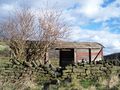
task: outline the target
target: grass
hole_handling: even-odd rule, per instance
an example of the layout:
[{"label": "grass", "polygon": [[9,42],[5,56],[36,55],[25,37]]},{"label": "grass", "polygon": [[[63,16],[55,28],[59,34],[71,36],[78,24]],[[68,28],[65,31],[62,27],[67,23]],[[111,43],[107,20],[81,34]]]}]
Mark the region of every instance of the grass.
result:
[{"label": "grass", "polygon": [[80,83],[84,88],[88,88],[90,86],[95,84],[96,83],[92,80],[88,79],[83,79],[85,80],[81,80]]},{"label": "grass", "polygon": [[4,51],[6,48],[6,46],[0,45],[0,51]]},{"label": "grass", "polygon": [[4,45],[5,47],[6,43],[1,41],[0,41],[0,45]]},{"label": "grass", "polygon": [[[95,88],[96,86],[97,90],[106,90],[106,87],[102,87],[105,86],[101,84],[103,83],[99,82],[97,85],[97,82],[95,80],[87,78],[84,78],[81,80],[76,79],[76,76],[74,81],[73,79],[73,82],[69,87],[65,86],[65,88],[74,88],[72,87],[77,88],[84,87],[82,88],[85,88],[81,90],[87,90],[85,89],[90,90],[95,90],[93,89],[87,89],[90,88]],[[6,65],[6,63],[9,63],[9,57],[0,57],[0,67]],[[39,86],[34,86],[34,84],[36,85],[36,82],[32,82],[28,80],[27,79],[28,83],[27,81],[25,85],[26,85],[30,86],[28,85],[32,86],[32,84],[34,88],[35,87],[34,89],[31,89],[33,87],[27,88],[29,89],[25,88],[28,90],[32,90],[36,89],[34,90],[40,90],[36,88],[41,87]],[[115,87],[115,84],[116,86],[119,82],[119,81],[116,80],[120,79],[115,76],[111,76],[111,80],[113,80],[111,82],[113,81],[117,81],[116,83],[109,83],[111,84],[111,86]],[[54,64],[54,66],[58,66],[58,60],[54,59],[50,62]],[[119,66],[115,66],[112,68],[112,72],[116,72],[113,70],[120,70],[120,67]],[[6,87],[11,88],[15,88],[13,87],[12,87],[10,83],[7,84],[6,82],[5,88],[8,88]],[[58,86],[54,87],[56,86],[50,86],[51,90],[57,90],[56,87]],[[101,65],[98,65],[93,68],[99,69],[97,68]],[[90,68],[89,65],[86,65],[87,68]],[[65,90],[64,87],[62,88]],[[73,74],[73,75],[77,76],[74,74]],[[11,90],[13,89],[8,89]],[[79,89],[75,89],[77,90]],[[115,90],[117,90],[116,88]]]},{"label": "grass", "polygon": [[[85,65],[85,67],[80,67],[75,69],[77,69],[76,72],[74,71],[75,73],[73,75],[74,79],[71,80],[73,81],[70,86],[71,88],[73,87],[77,88],[76,87],[78,88],[82,87],[88,90],[94,90],[92,89],[87,89],[90,88],[93,86],[93,88],[96,87],[97,89],[98,90],[106,90],[104,86],[103,84],[102,86],[102,83],[105,78],[105,77],[102,78],[104,79],[99,82],[96,81],[92,79],[87,78],[83,78],[80,80],[79,80],[75,77],[77,76],[76,73],[78,70],[80,73],[80,70],[83,71],[87,68],[87,71],[89,71],[91,68],[95,73],[95,75],[100,72],[99,67],[103,66],[102,65],[98,65],[91,67],[89,66],[91,65]],[[112,87],[110,88],[115,88],[116,86],[116,85],[120,84],[119,80],[118,80],[119,78],[114,75],[116,75],[120,73],[120,66],[112,66],[114,67],[110,68],[112,70],[112,74],[111,78],[110,83]],[[36,84],[36,82],[29,81],[29,79],[25,81],[28,81],[24,84],[26,85],[30,86],[29,87],[25,89],[28,90],[41,90],[37,87],[42,87],[40,86],[35,86]],[[0,69],[2,68],[9,63],[10,63],[9,61],[9,57],[1,56],[0,57]],[[50,62],[54,67],[58,67],[59,65],[59,60],[54,58],[51,58]],[[0,42],[0,50],[1,52],[5,50],[7,49],[5,48],[8,48],[7,44],[6,46],[4,42]],[[4,85],[7,89],[5,90],[13,90],[14,87],[12,87],[11,83],[6,83],[6,85]],[[50,90],[57,90],[55,86],[50,86],[50,88],[53,88]],[[44,79],[48,77],[43,76],[45,77],[42,77],[42,79]],[[30,89],[30,88],[34,87],[35,87],[34,89]],[[89,72],[88,72],[87,73],[89,77]],[[70,89],[66,87],[68,86],[64,87],[67,88],[68,90]],[[116,89],[110,89],[113,90],[118,90]],[[41,75],[40,78],[39,83],[41,79],[41,77]],[[65,90],[64,88],[60,90]],[[38,78],[40,77],[35,77]],[[49,77],[47,78],[49,79]],[[30,87],[31,85],[32,87]],[[77,90],[79,89],[75,89]],[[83,88],[82,90],[84,90]]]},{"label": "grass", "polygon": [[7,64],[8,62],[9,64],[9,57],[5,57],[1,56],[0,59],[0,67],[1,67]]},{"label": "grass", "polygon": [[6,42],[0,42],[0,51],[3,51],[9,47],[4,43]]},{"label": "grass", "polygon": [[50,63],[51,61],[51,64],[55,67],[59,67],[59,60],[56,58],[51,58]]}]

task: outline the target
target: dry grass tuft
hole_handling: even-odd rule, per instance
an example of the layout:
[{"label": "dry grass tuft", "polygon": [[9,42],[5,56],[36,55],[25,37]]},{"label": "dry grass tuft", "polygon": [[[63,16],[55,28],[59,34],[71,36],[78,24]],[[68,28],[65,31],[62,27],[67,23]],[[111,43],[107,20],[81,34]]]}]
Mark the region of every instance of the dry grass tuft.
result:
[{"label": "dry grass tuft", "polygon": [[117,85],[118,83],[119,85],[119,79],[117,75],[113,75],[113,77],[112,75],[109,83],[109,87],[111,88]]}]

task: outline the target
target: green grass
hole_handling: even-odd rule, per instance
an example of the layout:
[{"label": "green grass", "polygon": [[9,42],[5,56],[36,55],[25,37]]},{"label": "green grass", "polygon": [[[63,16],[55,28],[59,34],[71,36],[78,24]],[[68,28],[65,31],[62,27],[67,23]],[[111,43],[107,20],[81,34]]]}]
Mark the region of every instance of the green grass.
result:
[{"label": "green grass", "polygon": [[51,58],[50,63],[55,67],[59,67],[59,60],[54,58]]},{"label": "green grass", "polygon": [[0,51],[4,51],[4,50],[8,49],[8,44],[7,46],[5,42],[0,42]]},{"label": "green grass", "polygon": [[[104,87],[100,84],[102,83],[97,83],[97,81],[93,79],[89,78],[83,78],[82,80],[78,80],[76,77],[77,76],[76,73],[70,75],[74,75],[75,77],[75,79],[72,79],[72,84],[70,84],[69,82],[68,87],[67,86],[66,84],[64,88],[66,88],[62,90],[65,90],[67,88],[67,90],[73,90],[68,88],[77,88],[83,87],[84,89],[77,89],[80,90],[84,90],[85,89],[86,90],[86,89],[92,87],[90,86],[94,86],[98,89],[95,90],[106,90],[106,87]],[[0,57],[0,66],[2,66],[6,64],[7,63],[9,63],[9,57]],[[58,65],[58,60],[53,59],[51,62],[52,63],[55,65],[55,64]],[[57,90],[57,85],[56,87],[54,85],[50,86],[51,89],[49,90]],[[119,69],[120,69],[120,67],[116,66],[115,65],[112,69],[112,71]],[[37,88],[38,87],[40,86],[36,86],[36,88],[36,89],[31,89],[29,88],[25,90],[40,90],[38,89]],[[8,86],[4,87],[7,88],[5,87],[11,88],[15,88],[11,86],[10,87],[11,83],[8,83]],[[96,68],[96,70],[99,66],[100,68],[100,65],[96,66],[91,68]],[[85,67],[90,68],[90,66],[88,65]],[[40,79],[39,82],[41,80],[41,76],[40,75]],[[43,76],[43,79],[45,79],[45,76]],[[14,89],[10,89],[8,90],[12,90]],[[79,69],[81,68],[76,68]],[[49,76],[48,79],[49,81]],[[37,78],[39,78],[38,76]],[[34,83],[36,83],[35,81]],[[115,90],[117,90],[116,88]]]},{"label": "green grass", "polygon": [[[73,75],[75,76],[75,80],[73,80],[73,84],[70,84],[74,86],[73,87],[81,86],[86,89],[90,87],[91,86],[96,86],[97,88],[97,90],[107,90],[103,88],[106,88],[102,86],[101,83],[97,83],[97,81],[92,80],[94,79],[88,78],[82,78],[82,80],[79,79],[79,81],[76,77],[78,73],[76,72],[75,71],[75,70],[78,71],[82,70],[80,71],[84,70],[83,71],[87,68],[87,70],[88,72],[91,68],[95,73],[99,73],[100,72],[99,67],[103,66],[101,65],[98,64],[98,65],[91,67],[89,66],[91,65],[85,65],[85,67],[83,67],[75,68],[74,70],[75,73]],[[1,69],[5,67],[3,66],[6,66],[9,62],[10,64],[9,58],[10,60],[10,57],[0,56],[0,69],[3,70]],[[120,73],[120,66],[112,66],[114,67],[110,68],[112,71],[112,73],[113,75],[117,73],[117,74]],[[59,60],[54,58],[51,58],[50,62],[54,67],[58,67],[59,65]],[[0,50],[1,52],[7,49],[8,47],[4,42],[0,42]],[[10,88],[14,88],[11,86],[11,82],[9,86],[9,82],[7,87],[7,84],[6,87]],[[52,86],[51,87],[52,89],[50,90],[56,89],[56,87]],[[46,77],[44,75],[43,79],[45,79],[48,77],[44,78]],[[103,78],[106,78],[104,76],[103,74]],[[8,90],[12,90],[14,89],[10,89]],[[34,90],[38,90],[40,89],[36,89]],[[64,87],[67,88],[67,86]],[[70,71],[72,70],[67,70]],[[41,76],[40,79],[41,81]],[[28,89],[30,90],[29,87]],[[100,77],[102,77],[101,75]],[[39,78],[38,76],[37,78]],[[33,90],[32,88],[31,90]],[[116,88],[115,90],[117,90]],[[48,78],[49,79],[49,76]]]},{"label": "green grass", "polygon": [[9,64],[9,57],[2,57],[1,55],[0,60],[0,67],[1,67],[7,64],[8,62]]},{"label": "green grass", "polygon": [[0,51],[4,51],[7,47],[7,46],[0,45]]},{"label": "green grass", "polygon": [[94,85],[95,82],[93,80],[87,79],[82,80],[80,81],[81,85],[85,88],[87,88],[92,85]]},{"label": "green grass", "polygon": [[0,40],[0,45],[6,45],[6,43],[1,41]]}]

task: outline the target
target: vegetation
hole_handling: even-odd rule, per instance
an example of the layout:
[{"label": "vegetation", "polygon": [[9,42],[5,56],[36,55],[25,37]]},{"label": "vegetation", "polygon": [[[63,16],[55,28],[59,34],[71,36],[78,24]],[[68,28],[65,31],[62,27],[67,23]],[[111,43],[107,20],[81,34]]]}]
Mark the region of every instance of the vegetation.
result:
[{"label": "vegetation", "polygon": [[[100,64],[94,65],[96,64],[90,64],[92,65],[87,64],[71,65],[64,68],[59,67],[58,62],[58,60],[54,59],[49,64],[46,58],[47,52],[50,48],[54,48],[58,40],[63,39],[66,34],[67,30],[69,30],[69,27],[60,19],[61,13],[61,12],[52,11],[46,10],[41,12],[39,18],[35,17],[33,13],[28,9],[24,9],[14,13],[14,15],[9,17],[6,21],[0,24],[0,30],[2,30],[2,35],[3,35],[6,42],[5,41],[6,45],[2,42],[0,42],[0,90],[119,90],[120,88],[120,67],[118,66],[114,66],[112,63],[108,62],[104,62],[104,61]],[[9,54],[9,52],[10,50],[11,52],[11,58]],[[36,41],[29,42],[29,40],[34,40]]]},{"label": "vegetation", "polygon": [[[105,65],[101,64],[95,65],[89,65],[85,64],[84,66],[80,65],[75,65],[77,66],[72,65],[65,67],[67,68],[63,70],[63,73],[59,72],[60,68],[56,67],[55,67],[54,63],[55,64],[59,61],[55,60],[51,60],[52,64],[52,66],[49,66],[45,65],[38,68],[33,68],[27,67],[20,65],[16,65],[10,62],[8,57],[1,57],[0,68],[0,90],[119,90],[120,88],[120,80],[119,76],[120,72],[120,67],[118,66],[112,66],[106,63]],[[48,88],[50,89],[47,89]]]},{"label": "vegetation", "polygon": [[[45,9],[40,11],[38,16],[36,17],[33,11],[28,8],[24,8],[20,10],[17,10],[11,14],[7,19],[0,23],[0,30],[3,37],[9,47],[11,51],[12,56],[11,59],[13,62],[21,64],[24,64],[30,67],[34,67],[34,66],[38,67],[42,64],[44,64],[48,63],[47,55],[47,51],[51,48],[55,48],[53,47],[58,43],[55,43],[61,40],[59,39],[64,39],[66,36],[69,29],[68,25],[65,23],[64,22],[61,17],[61,12],[59,12],[56,10],[45,10]],[[1,51],[2,50],[6,47],[3,46],[0,46]]]}]

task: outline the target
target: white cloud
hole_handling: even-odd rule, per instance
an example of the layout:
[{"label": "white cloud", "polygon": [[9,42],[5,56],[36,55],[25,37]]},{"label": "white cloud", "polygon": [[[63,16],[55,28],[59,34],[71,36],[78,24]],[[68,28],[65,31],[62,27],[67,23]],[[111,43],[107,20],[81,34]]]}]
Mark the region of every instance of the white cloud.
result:
[{"label": "white cloud", "polygon": [[120,52],[120,38],[119,40],[120,36],[119,34],[114,34],[108,31],[110,30],[107,28],[103,28],[105,29],[94,31],[96,30],[90,31],[92,30],[84,30],[78,27],[73,27],[73,30],[70,36],[72,42],[73,41],[81,41],[79,42],[83,41],[88,42],[86,41],[94,42],[98,42],[102,44],[103,46],[104,44],[105,50],[104,48],[105,52],[104,54],[108,54],[116,52]]},{"label": "white cloud", "polygon": [[1,7],[1,9],[5,10],[10,11],[14,9],[15,9],[13,5],[3,4]]},{"label": "white cloud", "polygon": [[72,8],[68,13],[72,16],[70,17],[75,17],[79,19],[79,18],[83,18],[84,20],[86,19],[91,20],[91,19],[95,21],[93,22],[103,22],[110,19],[114,17],[120,17],[120,12],[119,14],[120,8],[120,7],[117,6],[120,5],[120,0],[117,0],[106,7],[104,7],[100,6],[104,3],[104,0],[83,0],[85,1],[80,1],[78,2],[80,6],[76,8]]},{"label": "white cloud", "polygon": [[[9,0],[9,2],[0,4],[1,5],[0,10],[2,13],[0,14],[0,18],[8,14],[8,11],[12,11],[13,10],[17,7],[19,7],[23,4],[24,6],[24,3],[32,8],[32,10],[35,10],[37,14],[37,10],[36,9],[44,8],[44,7],[48,6],[48,8],[56,8],[62,10],[63,10],[63,15],[66,21],[67,19],[68,23],[70,23],[73,28],[72,32],[70,36],[70,39],[74,41],[92,41],[99,42],[105,46],[105,54],[111,53],[114,52],[120,52],[120,34],[114,34],[109,31],[110,29],[105,22],[106,20],[110,20],[112,18],[120,18],[120,0],[117,0],[112,3],[106,7],[101,7],[101,6],[104,2],[104,0],[10,0],[12,1],[11,4]],[[90,29],[85,30],[80,28],[81,25],[85,25],[89,23],[90,22],[101,22],[105,25],[100,28],[100,30],[88,30]],[[74,6],[77,4],[79,6]]]},{"label": "white cloud", "polygon": [[101,7],[100,6],[103,2],[103,0],[84,0],[84,1],[79,4],[81,4],[81,8],[79,8],[80,10],[79,11],[83,14],[88,17],[94,17],[99,11]]},{"label": "white cloud", "polygon": [[97,22],[98,21],[105,21],[115,17],[117,18],[120,17],[120,12],[119,14],[120,8],[120,7],[117,7],[116,4],[118,3],[115,2],[113,3],[107,7],[106,8],[102,8],[100,9],[98,14],[97,14],[95,18]]}]

